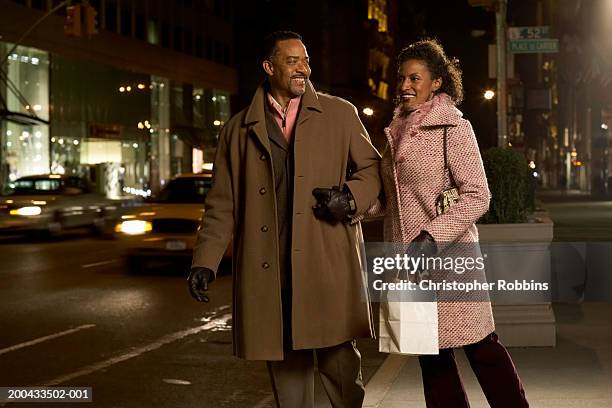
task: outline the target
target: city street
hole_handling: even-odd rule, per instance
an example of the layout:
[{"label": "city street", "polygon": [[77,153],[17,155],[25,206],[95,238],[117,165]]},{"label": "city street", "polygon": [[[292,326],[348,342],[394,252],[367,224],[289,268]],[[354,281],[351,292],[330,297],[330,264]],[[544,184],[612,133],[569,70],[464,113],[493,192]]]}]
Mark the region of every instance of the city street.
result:
[{"label": "city street", "polygon": [[[274,403],[265,365],[260,362],[249,362],[232,357],[230,308],[231,296],[231,276],[226,268],[210,288],[210,304],[198,304],[189,297],[185,283],[186,264],[153,265],[143,273],[130,273],[124,265],[121,241],[97,238],[77,232],[52,241],[32,241],[15,237],[1,237],[0,256],[3,261],[0,270],[0,325],[3,329],[0,339],[0,384],[4,386],[87,386],[93,388],[93,407],[138,407],[155,405],[161,407],[273,407]],[[554,219],[556,240],[575,241],[586,239],[610,240],[609,203],[581,198],[544,197],[543,203]],[[372,377],[386,356],[377,352],[377,341],[360,342],[366,380]],[[380,223],[365,223],[366,240],[380,240]],[[318,407],[329,406],[323,391],[318,384]],[[18,406],[41,406],[23,403]]]},{"label": "city street", "polygon": [[0,368],[0,384],[4,386],[51,385],[93,387],[93,406],[116,407],[143,407],[148,406],[171,407],[265,407],[273,404],[265,364],[258,362],[248,362],[232,358],[230,322],[231,276],[225,272],[210,288],[210,304],[197,304],[189,296],[181,267],[160,267],[138,275],[129,274],[122,265],[121,248],[117,241],[97,239],[76,234],[53,242],[18,242],[5,238],[0,244],[0,299]]}]

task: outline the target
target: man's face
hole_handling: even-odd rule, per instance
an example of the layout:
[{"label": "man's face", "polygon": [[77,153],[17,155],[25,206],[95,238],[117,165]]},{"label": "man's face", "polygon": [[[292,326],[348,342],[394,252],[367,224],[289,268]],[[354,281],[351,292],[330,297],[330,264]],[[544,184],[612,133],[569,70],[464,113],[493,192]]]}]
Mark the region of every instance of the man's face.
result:
[{"label": "man's face", "polygon": [[275,54],[268,60],[264,61],[263,65],[264,69],[268,76],[272,91],[284,97],[292,98],[303,95],[306,89],[306,81],[309,77],[311,72],[307,50],[302,42],[296,39],[290,39],[277,42]]},{"label": "man's face", "polygon": [[398,89],[399,105],[404,112],[409,112],[415,110],[418,106],[431,99],[436,91],[441,87],[441,78],[433,79],[425,61],[414,59],[409,59],[401,64],[398,73]]}]

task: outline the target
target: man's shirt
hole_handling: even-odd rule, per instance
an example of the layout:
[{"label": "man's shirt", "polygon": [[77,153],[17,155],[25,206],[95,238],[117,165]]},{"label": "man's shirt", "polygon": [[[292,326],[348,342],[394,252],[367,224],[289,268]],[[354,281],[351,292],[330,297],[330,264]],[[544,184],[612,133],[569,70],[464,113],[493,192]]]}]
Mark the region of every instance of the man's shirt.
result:
[{"label": "man's shirt", "polygon": [[290,99],[286,107],[284,108],[278,103],[270,93],[267,93],[267,99],[269,104],[272,108],[273,115],[287,142],[290,142],[291,136],[293,132],[299,111],[301,96]]}]

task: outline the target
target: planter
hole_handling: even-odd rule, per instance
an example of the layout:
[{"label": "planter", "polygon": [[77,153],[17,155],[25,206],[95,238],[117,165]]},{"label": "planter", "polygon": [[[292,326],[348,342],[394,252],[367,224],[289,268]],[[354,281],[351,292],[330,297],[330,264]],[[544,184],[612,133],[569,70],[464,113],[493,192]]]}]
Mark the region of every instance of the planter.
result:
[{"label": "planter", "polygon": [[[487,280],[491,282],[506,281],[547,282],[551,285],[551,261],[550,244],[553,238],[553,221],[544,213],[539,213],[536,222],[512,224],[479,224],[478,228],[483,252],[487,254],[486,267]],[[556,334],[555,319],[551,304],[549,292],[542,293],[537,291],[525,292],[507,292],[501,291],[495,293],[492,299],[496,330],[505,345],[512,347],[533,346],[556,346]]]}]

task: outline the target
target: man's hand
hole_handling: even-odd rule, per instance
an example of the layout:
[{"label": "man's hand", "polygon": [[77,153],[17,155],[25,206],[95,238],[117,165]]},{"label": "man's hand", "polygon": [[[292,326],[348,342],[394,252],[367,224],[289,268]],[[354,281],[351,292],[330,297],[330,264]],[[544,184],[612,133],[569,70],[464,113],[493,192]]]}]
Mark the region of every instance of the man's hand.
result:
[{"label": "man's hand", "polygon": [[208,290],[208,284],[214,281],[215,277],[214,272],[207,268],[199,267],[195,267],[191,269],[189,276],[187,280],[190,293],[193,298],[199,302],[209,302],[209,299],[205,292]]},{"label": "man's hand", "polygon": [[330,188],[315,188],[312,193],[317,202],[313,209],[316,218],[334,223],[348,220],[349,216],[355,213],[356,207],[354,199],[349,189],[345,186],[341,189],[337,186]]}]

